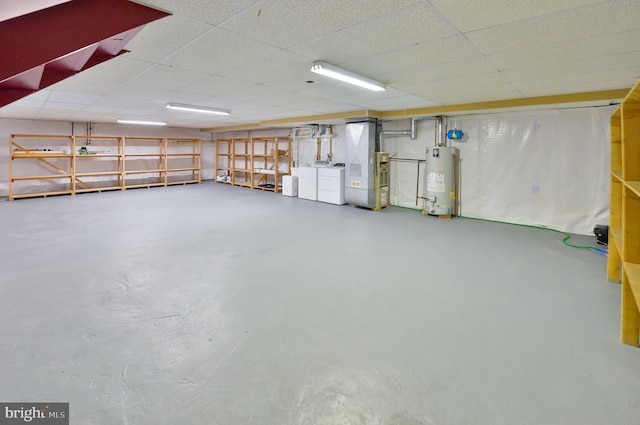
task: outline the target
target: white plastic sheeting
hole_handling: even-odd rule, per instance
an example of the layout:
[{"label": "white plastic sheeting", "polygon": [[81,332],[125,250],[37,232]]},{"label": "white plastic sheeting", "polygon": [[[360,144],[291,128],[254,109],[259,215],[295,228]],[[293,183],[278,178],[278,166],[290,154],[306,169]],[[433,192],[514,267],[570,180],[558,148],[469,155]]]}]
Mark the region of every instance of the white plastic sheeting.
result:
[{"label": "white plastic sheeting", "polygon": [[[460,149],[460,215],[472,217],[549,227],[574,233],[592,235],[594,224],[608,224],[609,204],[609,118],[615,107],[568,109],[468,116],[449,118],[449,129],[455,126],[466,134],[461,141],[447,142]],[[391,200],[396,205],[421,209],[421,200],[416,204],[416,193],[422,196],[422,184],[416,177],[424,172],[423,164],[396,161],[392,169]],[[397,158],[424,159],[424,148],[434,145],[434,121],[419,122],[417,140],[411,140],[407,137],[385,139],[383,149],[397,154]],[[385,123],[384,129],[401,129],[409,126],[408,121]]]}]

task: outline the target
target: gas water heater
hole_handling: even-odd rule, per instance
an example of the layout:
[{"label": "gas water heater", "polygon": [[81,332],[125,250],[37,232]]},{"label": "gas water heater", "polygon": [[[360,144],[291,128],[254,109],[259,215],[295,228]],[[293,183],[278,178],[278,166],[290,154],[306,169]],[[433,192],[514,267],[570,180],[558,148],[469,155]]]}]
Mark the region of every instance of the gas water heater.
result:
[{"label": "gas water heater", "polygon": [[440,216],[445,215],[449,216],[457,214],[457,176],[456,178],[457,168],[456,161],[458,157],[457,149],[449,146],[436,146],[426,148],[426,159],[423,192],[423,214],[434,215]]}]

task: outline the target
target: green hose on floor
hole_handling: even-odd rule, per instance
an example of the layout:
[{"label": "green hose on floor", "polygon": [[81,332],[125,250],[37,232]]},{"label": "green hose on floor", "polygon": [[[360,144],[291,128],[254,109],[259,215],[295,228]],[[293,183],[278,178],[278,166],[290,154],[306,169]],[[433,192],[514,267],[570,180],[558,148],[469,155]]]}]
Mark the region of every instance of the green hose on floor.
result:
[{"label": "green hose on floor", "polygon": [[[607,249],[594,246],[584,245],[579,245],[573,244],[568,242],[571,236],[568,232],[563,231],[549,227],[516,223],[503,221],[479,218],[464,216],[456,216],[460,218],[489,222],[503,224],[511,225],[530,228],[536,229],[540,229],[555,232],[563,235],[564,237],[562,243],[567,246],[572,248],[583,249],[588,249],[600,255],[607,255]],[[394,207],[407,209],[417,211],[421,211],[421,209],[399,206],[394,205]]]}]

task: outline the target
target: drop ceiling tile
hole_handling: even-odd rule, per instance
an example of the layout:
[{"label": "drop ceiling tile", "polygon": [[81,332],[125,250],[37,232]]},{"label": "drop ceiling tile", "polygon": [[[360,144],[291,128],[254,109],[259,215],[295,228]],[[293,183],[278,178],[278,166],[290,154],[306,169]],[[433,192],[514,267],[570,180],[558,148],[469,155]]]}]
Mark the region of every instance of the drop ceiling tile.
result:
[{"label": "drop ceiling tile", "polygon": [[181,16],[170,16],[147,24],[143,29],[125,48],[131,52],[124,54],[127,58],[151,62],[157,62],[178,50],[182,47],[213,28],[212,26],[193,19],[189,19]]},{"label": "drop ceiling tile", "polygon": [[335,32],[305,44],[289,49],[302,54],[308,55],[318,60],[324,60],[337,65],[354,59],[378,55],[396,50],[424,44],[434,40],[445,38],[455,34],[454,30],[440,19],[423,4],[418,4],[391,14],[353,26],[341,31]]},{"label": "drop ceiling tile", "polygon": [[257,83],[265,83],[287,77],[293,74],[310,73],[312,62],[307,57],[283,50],[251,62],[246,63],[241,66],[220,74],[220,76],[243,81]]},{"label": "drop ceiling tile", "polygon": [[151,116],[155,111],[155,110],[151,108],[147,109],[127,108],[123,108],[119,110],[118,114],[121,118],[132,117]]},{"label": "drop ceiling tile", "polygon": [[168,11],[175,15],[186,17],[213,25],[217,25],[242,12],[254,5],[263,2],[256,0],[213,1],[208,0],[191,0],[187,1],[181,0],[145,0],[144,3],[150,6],[163,9]]},{"label": "drop ceiling tile", "polygon": [[594,5],[519,22],[471,32],[465,35],[483,54],[490,55],[515,50],[545,45],[617,32],[637,29],[637,23],[640,19],[640,4],[635,0],[618,0]]},{"label": "drop ceiling tile", "polygon": [[32,119],[37,116],[40,110],[39,107],[32,108],[27,106],[23,107],[19,106],[10,106],[14,104],[12,104],[1,109],[0,110],[0,118],[7,119]]},{"label": "drop ceiling tile", "polygon": [[224,94],[223,98],[239,101],[250,102],[282,96],[290,94],[291,92],[264,85],[256,85],[246,89],[240,90]]},{"label": "drop ceiling tile", "polygon": [[27,108],[37,110],[41,109],[45,105],[45,101],[35,100],[31,100],[24,98],[21,99],[6,106],[2,108],[2,112],[6,109],[17,108]]},{"label": "drop ceiling tile", "polygon": [[605,71],[611,71],[621,68],[636,68],[640,70],[640,52],[628,54],[609,55],[565,62],[561,62],[549,65],[537,66],[529,66],[503,71],[502,72],[505,77],[512,81],[519,81],[534,80],[553,77],[554,78],[592,72]]},{"label": "drop ceiling tile", "polygon": [[[453,97],[454,94],[461,94],[477,92],[484,92],[487,99],[496,99],[495,89],[498,88],[502,90],[515,90],[516,88],[507,83],[498,75],[494,73],[485,73],[476,75],[441,81],[424,81],[406,85],[406,91],[422,98],[440,103],[450,103],[445,100],[447,96]],[[432,96],[439,93],[441,95],[436,99]]]},{"label": "drop ceiling tile", "polygon": [[47,101],[44,105],[44,109],[50,110],[73,111],[77,111],[82,110],[87,106],[83,104],[73,103],[69,103],[57,102]]},{"label": "drop ceiling tile", "polygon": [[213,76],[194,83],[188,84],[180,88],[180,92],[191,93],[197,93],[212,96],[223,95],[227,93],[246,89],[255,85],[254,83],[223,77]]},{"label": "drop ceiling tile", "polygon": [[164,65],[159,65],[149,68],[126,83],[127,86],[134,86],[137,88],[146,88],[157,89],[158,91],[165,90],[174,90],[189,84],[192,84],[205,79],[209,76],[205,73],[180,69]]},{"label": "drop ceiling tile", "polygon": [[122,90],[123,84],[109,81],[100,81],[85,79],[82,75],[84,74],[79,74],[69,78],[50,86],[50,89],[53,90],[74,93],[94,95],[109,95],[115,92]]},{"label": "drop ceiling tile", "polygon": [[69,119],[75,122],[91,122],[112,123],[117,121],[118,117],[116,113],[105,112],[101,112],[96,119],[96,112],[81,111],[71,115]]},{"label": "drop ceiling tile", "polygon": [[640,76],[640,70],[636,67],[629,68],[603,71],[579,74],[536,80],[530,80],[512,83],[526,96],[536,96],[583,92],[584,91],[592,91],[616,89],[631,87],[637,82]]},{"label": "drop ceiling tile", "polygon": [[468,88],[460,90],[453,89],[447,90],[432,90],[428,96],[432,101],[440,104],[449,105],[472,103],[490,101],[512,99],[518,99],[523,97],[522,93],[509,84],[505,83],[499,83],[497,84],[489,84],[482,87],[474,88]]},{"label": "drop ceiling tile", "polygon": [[74,114],[75,114],[73,110],[55,109],[47,109],[45,110],[40,110],[37,115],[36,119],[44,120],[63,121],[71,121]]},{"label": "drop ceiling tile", "polygon": [[50,96],[48,97],[48,101],[53,102],[70,103],[86,105],[90,105],[100,97],[96,95],[85,94],[71,93],[60,91],[52,90]]},{"label": "drop ceiling tile", "polygon": [[538,47],[529,48],[510,52],[487,56],[488,60],[499,70],[506,70],[530,66],[537,66],[581,59],[598,56],[621,53],[636,52],[640,43],[640,29],[622,32],[569,41]]},{"label": "drop ceiling tile", "polygon": [[286,95],[264,99],[260,102],[263,102],[267,105],[276,106],[288,109],[294,109],[312,107],[330,104],[335,102],[325,99],[292,93]]},{"label": "drop ceiling tile", "polygon": [[477,51],[471,47],[462,36],[453,36],[416,45],[403,49],[355,60],[349,59],[342,65],[346,68],[361,73],[374,68],[383,80],[385,75],[418,68],[460,61],[478,56]]},{"label": "drop ceiling tile", "polygon": [[166,61],[166,64],[182,69],[207,73],[213,75],[218,74],[274,53],[277,49],[257,41],[250,41],[245,38],[223,30],[215,30],[185,47]]},{"label": "drop ceiling tile", "polygon": [[500,0],[431,0],[430,3],[448,19],[460,32],[466,32],[482,28],[492,27],[502,24],[550,14],[600,2],[604,0],[532,0],[526,1]]},{"label": "drop ceiling tile", "polygon": [[494,68],[482,58],[474,58],[460,61],[421,68],[417,68],[402,72],[392,74],[385,76],[385,80],[394,87],[401,90],[407,91],[406,87],[411,84],[420,84],[424,82],[428,84],[436,84],[441,81],[452,80],[457,80],[458,78],[492,73],[496,74]]},{"label": "drop ceiling tile", "polygon": [[365,101],[360,101],[357,103],[359,107],[381,110],[406,109],[405,108],[414,106],[405,106],[408,105],[422,105],[419,107],[436,106],[436,103],[429,101],[417,96],[409,95],[394,97],[383,99],[373,99]]},{"label": "drop ceiling tile", "polygon": [[32,101],[46,101],[48,98],[51,92],[50,90],[43,90],[36,92],[29,95],[20,100],[24,99]]},{"label": "drop ceiling tile", "polygon": [[346,7],[344,0],[324,0],[320,2],[302,2],[298,0],[267,0],[251,10],[237,16],[222,25],[223,28],[251,39],[284,49],[333,33],[365,21],[389,14],[400,9],[419,3],[419,0],[367,0],[366,5]]},{"label": "drop ceiling tile", "polygon": [[135,77],[154,65],[145,62],[129,59],[124,56],[118,56],[118,57],[102,63],[86,70],[79,74],[82,78],[90,80],[123,83]]},{"label": "drop ceiling tile", "polygon": [[91,105],[82,110],[84,111],[82,112],[89,113],[111,114],[115,114],[119,112],[122,108],[118,106],[107,106],[95,105]]}]

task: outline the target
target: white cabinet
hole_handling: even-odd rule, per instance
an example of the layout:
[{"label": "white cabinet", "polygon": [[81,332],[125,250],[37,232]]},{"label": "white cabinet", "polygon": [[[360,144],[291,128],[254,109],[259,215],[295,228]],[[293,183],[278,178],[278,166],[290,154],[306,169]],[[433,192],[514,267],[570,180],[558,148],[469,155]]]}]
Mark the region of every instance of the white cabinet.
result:
[{"label": "white cabinet", "polygon": [[317,200],[320,201],[340,205],[345,204],[344,187],[344,183],[345,169],[342,167],[317,168]]},{"label": "white cabinet", "polygon": [[317,192],[318,168],[314,167],[298,167],[293,174],[298,176],[298,197],[304,199],[316,201],[317,199]]}]

